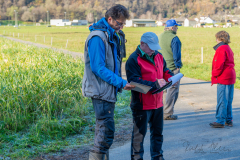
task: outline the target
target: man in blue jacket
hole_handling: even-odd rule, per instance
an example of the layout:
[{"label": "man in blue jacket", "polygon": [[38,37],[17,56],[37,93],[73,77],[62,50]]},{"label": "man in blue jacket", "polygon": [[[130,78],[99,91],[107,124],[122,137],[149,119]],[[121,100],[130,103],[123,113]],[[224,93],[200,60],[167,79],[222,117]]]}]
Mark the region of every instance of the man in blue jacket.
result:
[{"label": "man in blue jacket", "polygon": [[122,58],[125,53],[125,43],[124,35],[121,30],[126,21],[129,17],[129,13],[125,7],[121,5],[116,5],[109,9],[106,13],[104,18],[95,23],[89,28],[91,32],[86,40],[84,53],[85,65],[84,75],[82,83],[82,89],[83,95],[87,97],[91,97],[95,113],[96,119],[95,136],[94,145],[89,154],[89,160],[102,160],[109,159],[108,151],[113,142],[115,129],[114,122],[114,113],[115,103],[117,100],[117,92],[122,89],[129,90],[133,88],[127,81],[121,78],[121,68]]},{"label": "man in blue jacket", "polygon": [[[169,19],[166,23],[164,31],[159,37],[159,43],[162,49],[160,51],[162,54],[167,64],[167,68],[168,68],[175,74],[179,73],[182,66],[181,57],[181,42],[176,34],[177,34],[178,26],[181,26],[173,19]],[[167,89],[163,96],[164,104],[164,120],[175,120],[178,118],[177,115],[173,115],[174,106],[178,98],[179,91],[179,87],[180,83],[178,82],[177,84],[172,86]]]}]

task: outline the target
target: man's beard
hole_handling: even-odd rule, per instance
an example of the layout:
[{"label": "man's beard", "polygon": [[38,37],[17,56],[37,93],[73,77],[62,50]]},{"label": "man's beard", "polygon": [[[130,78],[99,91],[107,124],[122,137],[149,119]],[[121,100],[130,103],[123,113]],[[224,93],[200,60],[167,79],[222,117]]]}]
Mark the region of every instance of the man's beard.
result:
[{"label": "man's beard", "polygon": [[109,25],[116,31],[114,32],[119,32],[120,28],[114,28],[116,27],[110,24]]}]

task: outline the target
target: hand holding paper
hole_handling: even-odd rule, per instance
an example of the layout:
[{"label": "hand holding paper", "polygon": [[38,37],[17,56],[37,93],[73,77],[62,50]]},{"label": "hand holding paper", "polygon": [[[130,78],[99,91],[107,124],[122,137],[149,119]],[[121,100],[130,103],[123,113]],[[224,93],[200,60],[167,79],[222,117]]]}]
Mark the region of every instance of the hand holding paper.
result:
[{"label": "hand holding paper", "polygon": [[177,82],[172,85],[173,86],[177,86],[179,82],[178,80]]},{"label": "hand holding paper", "polygon": [[164,87],[162,86],[166,85],[166,81],[163,79],[157,79],[160,86],[160,87]]},{"label": "hand holding paper", "polygon": [[135,88],[135,86],[130,84],[131,83],[127,83],[125,87],[122,89],[127,90],[133,90],[131,89]]},{"label": "hand holding paper", "polygon": [[177,85],[175,84],[176,82],[179,83],[178,81],[183,77],[183,74],[181,73],[179,73],[175,75],[168,79],[169,82],[172,82],[172,85],[175,85],[173,84]]},{"label": "hand holding paper", "polygon": [[183,76],[183,74],[181,73],[179,73],[168,79],[169,82],[165,84],[167,85],[162,86],[159,90],[158,88],[157,90],[152,92],[152,94],[156,94],[159,93],[165,89],[166,89],[174,84],[177,85],[175,84],[180,82],[179,81]]}]

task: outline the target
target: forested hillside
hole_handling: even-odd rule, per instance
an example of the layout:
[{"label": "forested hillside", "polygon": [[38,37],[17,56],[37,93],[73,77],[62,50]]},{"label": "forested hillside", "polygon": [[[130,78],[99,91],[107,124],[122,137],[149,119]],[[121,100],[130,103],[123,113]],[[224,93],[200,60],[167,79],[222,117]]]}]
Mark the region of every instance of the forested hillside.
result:
[{"label": "forested hillside", "polygon": [[74,19],[86,19],[91,22],[104,16],[105,11],[111,6],[115,4],[121,4],[127,7],[131,14],[131,18],[149,18],[158,20],[162,18],[183,17],[211,16],[217,20],[223,15],[228,14],[240,14],[240,0],[127,0],[83,0],[0,0],[0,15],[2,20],[10,20],[14,19],[14,10],[18,11],[18,19],[25,21],[46,21],[47,15],[48,10],[50,14],[50,18],[65,18],[65,11],[66,13],[66,18],[71,20]]}]

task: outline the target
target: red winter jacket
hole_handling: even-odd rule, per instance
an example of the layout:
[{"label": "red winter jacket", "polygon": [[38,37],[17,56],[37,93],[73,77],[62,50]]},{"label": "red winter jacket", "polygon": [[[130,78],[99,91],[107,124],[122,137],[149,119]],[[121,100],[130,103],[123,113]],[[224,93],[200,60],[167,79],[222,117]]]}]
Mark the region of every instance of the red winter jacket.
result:
[{"label": "red winter jacket", "polygon": [[229,45],[226,44],[222,42],[220,43],[213,48],[216,50],[213,60],[212,65],[212,77],[211,79],[212,85],[218,83],[226,85],[231,85],[235,83],[236,79],[236,75],[234,67],[235,66],[234,61],[234,54],[229,46]]},{"label": "red winter jacket", "polygon": [[159,88],[158,81],[157,83],[156,79],[162,79],[162,78],[168,81],[168,78],[172,77],[173,73],[167,68],[166,67],[166,63],[163,57],[160,53],[156,51],[154,55],[154,63],[149,60],[144,56],[142,56],[140,51],[137,47],[136,51],[131,54],[126,63],[126,67],[125,68],[128,82],[132,82],[131,81],[139,83],[150,86],[152,87],[150,91],[149,92],[145,94],[135,91],[132,90],[131,102],[130,106],[132,109],[143,110],[150,110],[159,108],[163,106],[163,101],[162,103],[163,97],[163,92],[161,92],[157,94],[152,95],[153,91]]}]

